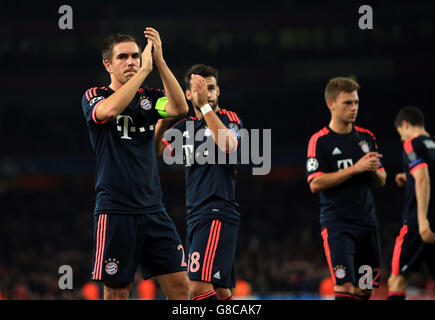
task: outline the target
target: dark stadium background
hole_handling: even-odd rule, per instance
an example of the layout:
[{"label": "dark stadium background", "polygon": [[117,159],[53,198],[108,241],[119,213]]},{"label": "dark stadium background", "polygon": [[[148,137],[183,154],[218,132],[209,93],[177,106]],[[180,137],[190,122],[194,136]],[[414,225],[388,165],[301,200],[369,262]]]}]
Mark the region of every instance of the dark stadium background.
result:
[{"label": "dark stadium background", "polygon": [[[329,78],[336,76],[354,76],[360,83],[360,108],[357,124],[373,131],[377,138],[388,175],[387,186],[375,193],[381,230],[383,253],[382,288],[377,297],[383,298],[395,238],[399,230],[403,192],[394,185],[394,176],[401,168],[401,145],[393,125],[394,117],[399,108],[409,104],[421,107],[426,114],[428,130],[433,132],[435,67],[434,57],[435,31],[435,3],[421,0],[418,6],[411,1],[352,2],[271,1],[152,1],[105,2],[70,1],[45,3],[17,1],[0,4],[0,62],[1,78],[0,141],[0,294],[5,299],[82,299],[81,287],[89,280],[92,243],[92,211],[94,203],[94,160],[81,107],[81,96],[90,87],[108,84],[108,77],[101,63],[99,47],[103,38],[110,32],[130,33],[141,39],[145,26],[153,26],[160,32],[166,61],[183,86],[182,75],[195,62],[214,65],[220,72],[221,106],[235,110],[244,121],[246,128],[272,129],[272,170],[268,176],[251,176],[249,168],[241,168],[238,189],[242,218],[237,259],[237,277],[250,283],[253,296],[279,298],[317,296],[321,279],[328,276],[318,224],[318,197],[310,193],[305,177],[305,156],[309,137],[329,122],[329,114],[323,100],[324,87]],[[184,237],[184,174],[181,167],[169,167],[163,164],[160,169],[165,205]],[[74,271],[74,290],[58,290],[58,267],[70,264]],[[58,8],[63,4],[71,5],[74,15],[73,30],[58,29]],[[374,14],[374,30],[360,30],[358,7],[370,3]],[[411,287],[417,295],[434,285],[423,274],[412,278]],[[149,84],[161,87],[155,68]]]}]

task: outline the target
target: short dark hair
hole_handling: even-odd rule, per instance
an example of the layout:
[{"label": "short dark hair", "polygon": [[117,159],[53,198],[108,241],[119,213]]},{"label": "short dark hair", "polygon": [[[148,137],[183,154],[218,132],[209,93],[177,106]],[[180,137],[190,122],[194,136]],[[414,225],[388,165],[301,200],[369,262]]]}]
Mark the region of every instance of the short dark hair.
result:
[{"label": "short dark hair", "polygon": [[202,64],[197,64],[193,66],[184,74],[185,85],[187,90],[190,90],[191,75],[193,74],[197,74],[205,78],[210,77],[215,77],[216,81],[218,80],[218,71],[214,68],[213,67]]},{"label": "short dark hair", "polygon": [[356,81],[350,78],[344,77],[337,77],[330,79],[325,89],[325,97],[326,103],[329,99],[335,101],[338,95],[342,92],[350,93],[356,90],[359,90],[360,86]]},{"label": "short dark hair", "polygon": [[409,123],[413,126],[424,127],[425,121],[423,112],[417,107],[415,106],[406,106],[399,111],[396,117],[394,124],[396,128],[401,126],[402,125],[402,121],[405,121]]},{"label": "short dark hair", "polygon": [[134,42],[139,46],[138,42],[136,40],[134,36],[123,34],[118,33],[116,34],[112,34],[110,35],[106,38],[101,51],[103,62],[106,60],[112,61],[113,55],[113,49],[117,44],[125,42]]}]

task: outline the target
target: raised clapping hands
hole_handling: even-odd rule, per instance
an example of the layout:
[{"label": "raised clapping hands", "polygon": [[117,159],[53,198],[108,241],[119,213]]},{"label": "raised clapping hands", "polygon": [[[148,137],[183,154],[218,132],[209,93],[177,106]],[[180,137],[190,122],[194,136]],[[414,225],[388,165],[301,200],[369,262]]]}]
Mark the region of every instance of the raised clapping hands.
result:
[{"label": "raised clapping hands", "polygon": [[141,69],[148,70],[146,71],[151,72],[153,68],[153,61],[151,53],[152,45],[153,47],[152,42],[148,42],[142,53],[142,62]]},{"label": "raised clapping hands", "polygon": [[208,101],[207,81],[201,76],[200,75],[192,74],[191,77],[191,91],[193,103],[200,107],[204,106]]},{"label": "raised clapping hands", "polygon": [[145,38],[147,38],[149,43],[151,42],[153,47],[152,56],[154,63],[159,64],[157,63],[163,62],[162,44],[160,36],[158,31],[151,27],[147,27],[145,31],[144,32]]}]

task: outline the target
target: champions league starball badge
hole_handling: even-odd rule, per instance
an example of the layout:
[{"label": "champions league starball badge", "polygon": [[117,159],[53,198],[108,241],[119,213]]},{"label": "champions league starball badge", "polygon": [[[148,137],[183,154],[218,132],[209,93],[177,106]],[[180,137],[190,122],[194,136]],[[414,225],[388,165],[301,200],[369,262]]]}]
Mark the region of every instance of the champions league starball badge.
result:
[{"label": "champions league starball badge", "polygon": [[417,158],[417,156],[415,152],[413,151],[411,151],[408,155],[408,159],[411,161],[415,161]]},{"label": "champions league starball badge", "polygon": [[315,158],[309,158],[307,161],[306,167],[308,172],[314,171],[319,167],[319,163],[317,159]]}]

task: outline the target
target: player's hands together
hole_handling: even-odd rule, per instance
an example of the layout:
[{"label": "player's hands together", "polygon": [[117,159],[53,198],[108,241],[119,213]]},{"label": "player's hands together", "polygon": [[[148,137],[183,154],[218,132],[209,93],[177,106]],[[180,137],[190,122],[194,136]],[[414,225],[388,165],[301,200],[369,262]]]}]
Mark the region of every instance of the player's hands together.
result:
[{"label": "player's hands together", "polygon": [[435,233],[432,232],[428,219],[423,220],[425,221],[419,221],[419,233],[424,243],[435,243]]},{"label": "player's hands together", "polygon": [[404,172],[396,174],[395,179],[396,184],[400,187],[403,187],[406,183],[407,179],[406,178],[406,174]]},{"label": "player's hands together", "polygon": [[145,31],[144,32],[145,38],[147,38],[149,42],[151,42],[153,46],[152,56],[154,61],[156,64],[164,61],[163,56],[161,39],[158,31],[151,27],[147,27]]},{"label": "player's hands together", "polygon": [[380,165],[380,163],[379,159],[382,158],[382,154],[380,154],[376,152],[368,152],[368,153],[358,160],[356,164],[354,165],[357,172],[357,173],[370,172],[375,172],[379,169]]},{"label": "player's hands together", "polygon": [[208,103],[208,88],[206,80],[201,76],[200,75],[192,74],[191,77],[191,93],[193,102],[197,105],[201,107]]},{"label": "player's hands together", "polygon": [[142,53],[142,62],[141,69],[151,72],[153,68],[153,61],[151,52],[152,46],[152,42],[148,41],[148,42],[144,49]]}]

